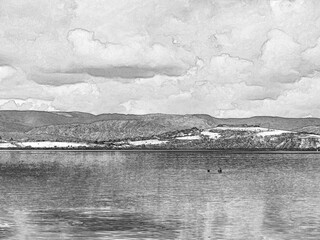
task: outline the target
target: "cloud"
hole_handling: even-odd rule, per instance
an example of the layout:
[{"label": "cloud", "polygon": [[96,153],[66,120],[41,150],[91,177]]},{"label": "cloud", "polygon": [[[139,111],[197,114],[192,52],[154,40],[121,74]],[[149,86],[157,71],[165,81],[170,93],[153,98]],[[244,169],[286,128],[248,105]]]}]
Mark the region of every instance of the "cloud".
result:
[{"label": "cloud", "polygon": [[320,117],[318,109],[318,77],[320,54],[320,0],[263,0],[259,1],[219,0],[180,0],[176,1],[164,0],[54,0],[50,1],[34,0],[2,0],[0,8],[0,65],[0,102],[3,109],[46,109],[86,111],[94,113],[112,112],[135,113],[161,112],[168,113],[206,113],[221,117],[240,117],[258,115],[304,116],[311,115]]},{"label": "cloud", "polygon": [[45,92],[41,86],[33,82],[28,80],[25,72],[21,68],[17,67],[14,68],[8,65],[0,67],[1,76],[0,79],[0,100],[5,99],[21,99],[36,98],[34,99],[40,98],[44,100],[48,100],[53,97],[49,95]]},{"label": "cloud", "polygon": [[41,71],[37,72],[32,72],[26,77],[30,80],[40,85],[46,85],[59,86],[71,84],[75,84],[84,82],[90,78],[84,74],[79,76],[77,73],[77,75],[70,73],[58,73],[52,72],[54,73],[48,72],[44,72]]},{"label": "cloud", "polygon": [[95,67],[87,68],[89,67],[76,68],[72,68],[66,71],[66,73],[72,73],[70,74],[81,73],[85,73],[95,77],[114,78],[136,79],[137,78],[151,78],[157,75],[178,76],[183,75],[186,71],[182,69],[174,67],[160,67],[154,68],[150,67],[132,66],[129,67],[125,66],[120,67]]},{"label": "cloud", "polygon": [[55,109],[51,106],[51,102],[37,99],[28,99],[24,100],[20,99],[9,99],[7,100],[0,100],[0,109],[3,110],[8,110],[6,109],[15,110],[30,110],[49,111],[54,111]]},{"label": "cloud", "polygon": [[12,77],[15,73],[16,71],[13,67],[6,65],[2,65],[4,66],[0,66],[0,82],[4,79]]},{"label": "cloud", "polygon": [[76,29],[69,31],[68,40],[72,45],[74,53],[78,57],[85,60],[74,64],[79,68],[66,71],[71,72],[86,72],[93,76],[101,76],[109,78],[117,77],[126,78],[152,77],[156,74],[174,76],[183,74],[194,62],[194,56],[187,52],[173,46],[170,48],[158,43],[151,43],[147,36],[136,36],[126,41],[126,43],[119,43],[103,42],[95,37],[93,32],[82,29]]},{"label": "cloud", "polygon": [[49,95],[53,96],[51,106],[56,109],[66,111],[77,111],[80,109],[85,112],[91,112],[98,113],[94,110],[99,106],[102,101],[103,97],[100,97],[100,93],[99,89],[95,84],[89,83],[79,83],[75,84],[56,86],[51,86],[49,85],[43,86],[44,91]]},{"label": "cloud", "polygon": [[242,59],[238,57],[233,57],[227,54],[223,54],[221,55],[212,57],[210,61],[210,70],[209,76],[212,77],[214,82],[228,83],[246,81],[251,73],[251,71],[250,71],[253,66],[253,62],[245,59]]},{"label": "cloud", "polygon": [[263,61],[263,66],[266,70],[271,72],[275,74],[280,74],[285,75],[293,71],[298,68],[301,62],[300,58],[301,46],[297,43],[289,36],[284,32],[277,29],[272,29],[268,34],[268,39],[262,47],[262,54],[260,59]]},{"label": "cloud", "polygon": [[296,117],[315,116],[319,116],[320,113],[319,108],[319,99],[317,95],[320,89],[320,76],[318,72],[314,75],[309,77],[303,78],[298,82],[294,83],[292,87],[282,93],[278,98],[274,99],[264,99],[260,101],[254,101],[247,104],[241,106],[225,114],[229,117],[235,115],[252,116],[253,114],[260,115],[265,115],[265,113],[272,113],[271,115],[279,116]]},{"label": "cloud", "polygon": [[314,47],[312,47],[305,50],[302,54],[303,59],[311,64],[315,69],[319,69],[320,65],[320,37]]}]

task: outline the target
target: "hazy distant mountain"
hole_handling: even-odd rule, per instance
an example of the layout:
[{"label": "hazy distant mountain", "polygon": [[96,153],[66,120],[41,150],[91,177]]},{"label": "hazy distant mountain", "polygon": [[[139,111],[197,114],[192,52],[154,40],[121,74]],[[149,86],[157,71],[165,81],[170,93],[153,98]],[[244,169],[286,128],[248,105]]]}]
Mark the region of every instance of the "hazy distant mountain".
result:
[{"label": "hazy distant mountain", "polygon": [[258,126],[273,129],[303,131],[311,133],[319,133],[319,127],[314,126],[320,126],[320,119],[316,118],[292,118],[270,117],[266,116],[238,119],[240,118],[221,119],[206,115],[199,114],[189,115],[154,114],[140,115],[110,114],[93,115],[93,114],[78,112],[52,112],[30,111],[0,111],[0,136],[17,140],[62,140],[69,141],[73,140],[90,141],[103,141],[118,140],[132,138],[144,138],[179,130],[195,128],[202,129],[209,129],[220,125],[235,126]]},{"label": "hazy distant mountain", "polygon": [[7,111],[3,110],[5,111],[0,111],[0,129],[3,131],[10,132],[14,131],[23,132],[33,129],[32,128],[49,125],[67,124],[72,123],[85,123],[89,121],[96,116],[86,113],[82,113],[72,112],[68,113],[60,112],[52,112],[30,111]]}]

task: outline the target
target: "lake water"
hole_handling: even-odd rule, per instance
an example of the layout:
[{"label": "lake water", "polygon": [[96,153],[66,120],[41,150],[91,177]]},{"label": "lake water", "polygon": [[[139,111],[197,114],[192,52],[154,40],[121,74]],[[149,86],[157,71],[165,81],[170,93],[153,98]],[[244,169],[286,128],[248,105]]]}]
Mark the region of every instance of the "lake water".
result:
[{"label": "lake water", "polygon": [[[271,240],[320,239],[320,154],[291,154],[201,152],[63,152],[11,151],[13,152],[0,152],[0,239],[87,239],[182,239],[216,239]],[[220,166],[223,170],[222,175],[216,172]]]}]

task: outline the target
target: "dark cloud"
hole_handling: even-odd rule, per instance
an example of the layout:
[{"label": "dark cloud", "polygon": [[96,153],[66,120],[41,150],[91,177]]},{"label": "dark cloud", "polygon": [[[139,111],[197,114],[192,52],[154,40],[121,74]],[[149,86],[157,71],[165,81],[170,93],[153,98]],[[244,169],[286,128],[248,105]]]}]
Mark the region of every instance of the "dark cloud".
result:
[{"label": "dark cloud", "polygon": [[87,81],[91,77],[89,76],[111,79],[119,78],[124,80],[127,79],[127,80],[139,78],[151,78],[157,75],[176,76],[180,76],[187,72],[183,69],[175,67],[164,67],[160,68],[140,67],[130,67],[124,66],[122,67],[107,67],[103,68],[101,67],[71,68],[67,70],[63,71],[53,70],[39,70],[39,72],[35,72],[28,74],[27,78],[32,81],[38,84],[43,85],[60,86],[64,85],[82,83]]},{"label": "dark cloud", "polygon": [[144,78],[151,78],[155,76],[155,75],[178,76],[185,74],[186,70],[181,68],[175,67],[167,67],[155,68],[135,66],[121,66],[119,67],[107,67],[103,68],[98,67],[86,68],[74,68],[67,71],[65,73],[81,74],[85,73],[92,76],[96,77],[113,78],[123,78],[127,79]]},{"label": "dark cloud", "polygon": [[41,85],[61,86],[63,85],[70,84],[75,84],[85,82],[89,77],[88,75],[84,74],[80,77],[79,74],[66,73],[62,73],[58,72],[60,73],[32,73],[28,75],[28,79],[33,81]]},{"label": "dark cloud", "polygon": [[5,56],[0,54],[0,66],[5,65],[11,65],[12,60]]}]

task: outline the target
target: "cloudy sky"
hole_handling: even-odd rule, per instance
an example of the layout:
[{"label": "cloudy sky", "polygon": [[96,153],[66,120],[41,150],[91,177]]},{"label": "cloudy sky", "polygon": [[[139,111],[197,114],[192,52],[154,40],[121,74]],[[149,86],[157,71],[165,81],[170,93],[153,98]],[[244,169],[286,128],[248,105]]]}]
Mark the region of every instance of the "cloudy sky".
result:
[{"label": "cloudy sky", "polygon": [[257,115],[274,115],[290,117],[320,117],[320,0],[45,0],[0,0],[0,109],[83,111],[96,114],[113,112],[142,114],[149,113],[204,113],[219,117],[247,117]]}]

